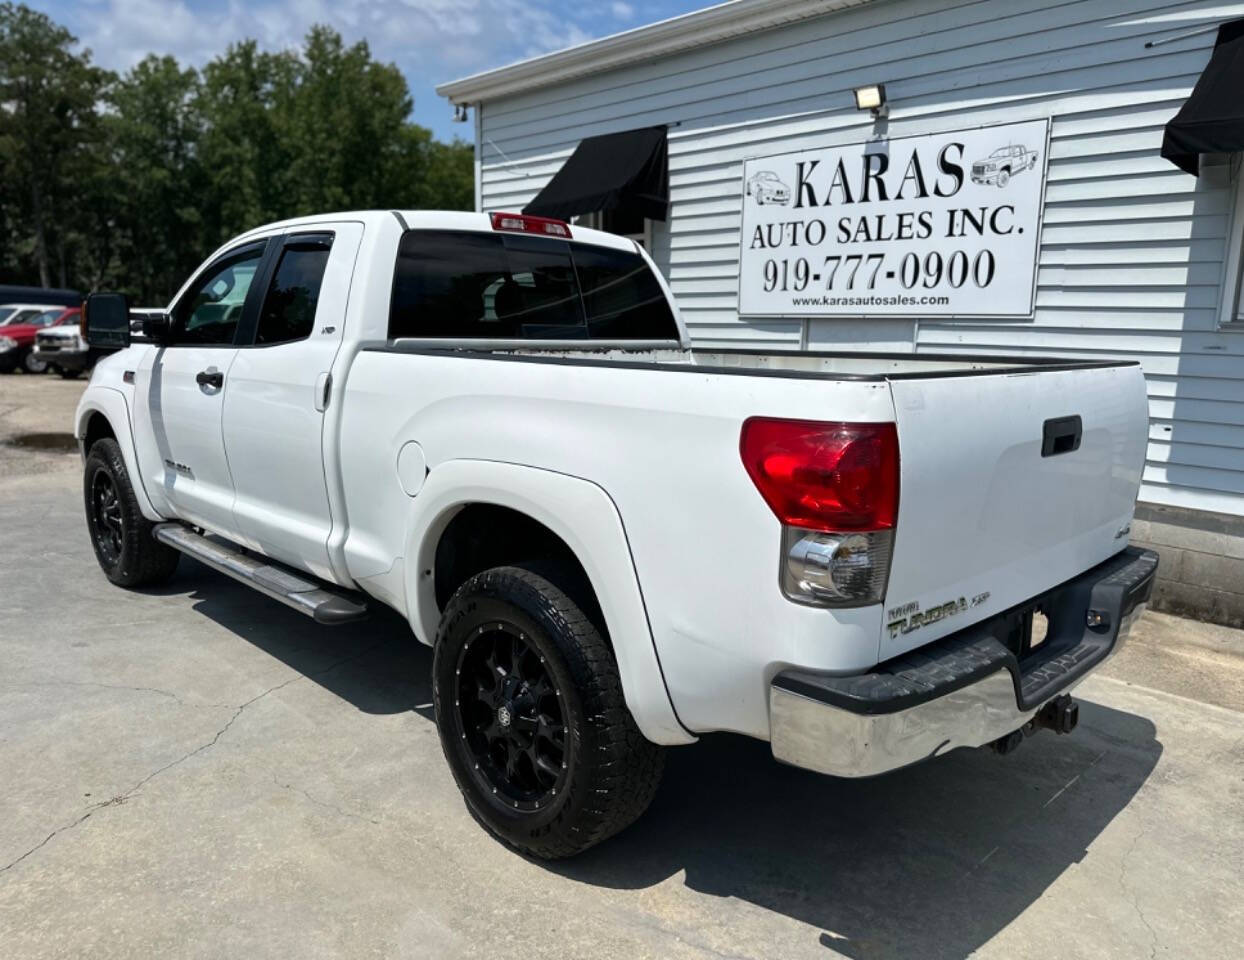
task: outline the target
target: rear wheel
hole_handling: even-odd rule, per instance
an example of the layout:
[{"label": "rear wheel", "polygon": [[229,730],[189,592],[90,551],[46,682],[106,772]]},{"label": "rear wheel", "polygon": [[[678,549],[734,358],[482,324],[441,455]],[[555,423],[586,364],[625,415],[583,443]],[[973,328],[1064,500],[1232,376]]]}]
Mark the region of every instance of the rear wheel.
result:
[{"label": "rear wheel", "polygon": [[76,379],[81,375],[82,370],[77,368],[69,369],[58,367],[57,366],[56,371],[62,379],[68,379],[66,380]]},{"label": "rear wheel", "polygon": [[111,437],[93,443],[86,460],[84,479],[84,504],[93,547],[101,569],[113,584],[131,588],[153,585],[168,580],[176,570],[180,555],[177,551],[155,540],[153,533],[154,524],[143,516],[138,506],[118,444]]},{"label": "rear wheel", "polygon": [[601,633],[561,588],[533,571],[519,567],[497,567],[473,577],[456,592],[445,609],[434,655],[434,694],[439,734],[447,760],[472,814],[488,831],[525,853],[548,859],[572,856],[616,834],[640,816],[655,794],[663,764],[662,749],[643,738],[625,705],[614,657]]}]

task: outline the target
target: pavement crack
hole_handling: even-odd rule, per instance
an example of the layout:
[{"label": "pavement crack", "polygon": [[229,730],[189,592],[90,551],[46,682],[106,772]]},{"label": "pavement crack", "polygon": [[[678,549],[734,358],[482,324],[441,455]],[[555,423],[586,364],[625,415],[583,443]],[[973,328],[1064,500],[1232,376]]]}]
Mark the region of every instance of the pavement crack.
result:
[{"label": "pavement crack", "polygon": [[53,839],[60,834],[76,827],[91,817],[101,804],[90,809],[74,821],[52,831],[40,842],[17,858],[0,869],[0,875],[16,866],[45,846]]},{"label": "pavement crack", "polygon": [[124,804],[156,777],[215,746],[230,728],[249,707],[273,693],[301,680],[324,676],[339,668],[365,656],[382,646],[379,642],[338,660],[321,670],[306,674],[298,674],[266,689],[237,707],[226,723],[207,741],[177,758],[165,764],[141,779],[132,787],[123,793],[91,805],[86,811],[76,819],[52,831],[44,839],[12,861],[0,868],[1,875],[24,861],[59,835],[74,829],[89,819],[101,809]]},{"label": "pavement crack", "polygon": [[1159,937],[1147,918],[1139,902],[1139,895],[1129,886],[1127,879],[1128,863],[1134,852],[1140,839],[1145,835],[1146,831],[1143,827],[1138,830],[1126,852],[1120,860],[1119,884],[1120,888],[1131,904],[1135,913],[1147,931],[1151,941],[1149,956],[1152,960],[1156,957],[1159,949],[1162,945]]},{"label": "pavement crack", "polygon": [[379,820],[357,814],[347,810],[340,806],[317,798],[304,788],[295,785],[291,783],[282,783],[278,778],[274,770],[271,774],[273,784],[279,788],[299,793],[314,805],[330,810],[344,817],[376,825],[380,824]]},{"label": "pavement crack", "polygon": [[120,691],[149,693],[171,699],[181,706],[190,707],[208,707],[223,708],[231,705],[219,703],[191,704],[187,703],[176,693],[158,688],[105,683],[101,682],[54,679],[45,681],[6,682],[4,686],[11,688],[50,687],[68,686]]}]

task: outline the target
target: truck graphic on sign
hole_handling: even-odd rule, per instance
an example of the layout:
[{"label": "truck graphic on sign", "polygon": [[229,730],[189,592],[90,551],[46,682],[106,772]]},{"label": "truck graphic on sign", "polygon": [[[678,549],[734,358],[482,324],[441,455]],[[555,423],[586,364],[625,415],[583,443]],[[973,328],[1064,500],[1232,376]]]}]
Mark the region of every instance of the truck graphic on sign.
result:
[{"label": "truck graphic on sign", "polygon": [[1005,188],[1012,177],[1019,173],[1032,169],[1037,165],[1038,153],[1021,145],[1009,145],[995,150],[985,159],[972,163],[971,176],[972,181],[978,184],[994,183],[1000,188]]}]

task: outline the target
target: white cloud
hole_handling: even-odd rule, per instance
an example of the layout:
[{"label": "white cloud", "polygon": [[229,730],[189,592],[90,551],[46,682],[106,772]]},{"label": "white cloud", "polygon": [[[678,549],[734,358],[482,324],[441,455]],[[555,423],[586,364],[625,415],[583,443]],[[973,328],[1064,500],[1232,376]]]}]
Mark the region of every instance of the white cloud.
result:
[{"label": "white cloud", "polygon": [[671,7],[695,8],[709,0],[663,0],[659,6],[616,0],[244,0],[27,0],[73,31],[101,65],[123,72],[150,53],[173,55],[187,65],[200,66],[233,43],[250,37],[269,50],[298,48],[311,25],[325,24],[337,29],[348,43],[366,39],[376,59],[396,63],[406,76],[416,100],[415,120],[429,125],[443,136],[470,135],[467,129],[449,123],[449,107],[432,92],[434,85],[578,43],[669,14]]},{"label": "white cloud", "polygon": [[431,84],[582,42],[597,35],[608,11],[619,17],[634,14],[630,4],[597,0],[568,4],[547,0],[356,0],[346,3],[323,0],[233,0],[208,4],[184,0],[80,0],[72,5],[57,3],[48,13],[74,30],[102,65],[124,70],[149,53],[168,53],[196,66],[224,50],[229,43],[252,37],[268,50],[297,47],[311,24],[323,23],[338,29],[349,42],[366,39],[377,58],[398,63],[413,81]]}]

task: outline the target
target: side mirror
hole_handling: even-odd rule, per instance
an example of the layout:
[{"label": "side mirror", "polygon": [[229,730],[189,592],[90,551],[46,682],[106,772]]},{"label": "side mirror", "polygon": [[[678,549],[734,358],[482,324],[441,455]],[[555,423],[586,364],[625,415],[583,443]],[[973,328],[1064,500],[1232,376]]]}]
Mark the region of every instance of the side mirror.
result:
[{"label": "side mirror", "polygon": [[127,298],[122,294],[98,293],[89,295],[83,306],[83,327],[85,338],[90,346],[106,350],[117,350],[130,346],[129,307]]}]

